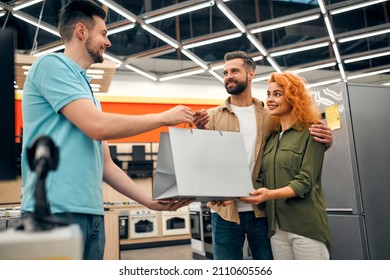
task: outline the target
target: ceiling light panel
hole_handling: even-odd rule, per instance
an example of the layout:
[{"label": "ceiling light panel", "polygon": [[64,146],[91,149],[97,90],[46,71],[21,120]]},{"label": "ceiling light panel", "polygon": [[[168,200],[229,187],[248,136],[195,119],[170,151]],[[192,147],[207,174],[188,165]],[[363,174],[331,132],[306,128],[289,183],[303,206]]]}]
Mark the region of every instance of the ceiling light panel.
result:
[{"label": "ceiling light panel", "polygon": [[348,64],[349,63],[358,62],[363,60],[367,60],[380,57],[386,56],[390,56],[390,51],[385,51],[387,52],[382,52],[369,55],[359,56],[354,58],[346,59],[345,58],[344,63]]},{"label": "ceiling light panel", "polygon": [[128,30],[133,29],[135,27],[135,23],[129,23],[131,24],[127,24],[119,27],[113,28],[108,30],[108,34],[107,34],[108,36],[118,33]]},{"label": "ceiling light panel", "polygon": [[32,25],[48,32],[58,37],[60,37],[59,32],[58,34],[57,28],[50,26],[43,22],[39,22],[39,20],[26,14],[19,11],[15,11],[14,13],[13,11],[13,16],[14,16]]},{"label": "ceiling light panel", "polygon": [[370,0],[372,1],[364,1],[361,3],[349,5],[342,8],[335,9],[330,11],[331,14],[334,15],[343,13],[351,11],[358,9],[362,9],[362,8],[366,7],[380,3],[388,1],[389,0],[373,0],[375,1]]},{"label": "ceiling light panel", "polygon": [[204,68],[203,69],[197,70],[185,72],[171,75],[167,75],[160,78],[159,80],[161,81],[165,81],[175,79],[186,77],[187,77],[200,74],[205,72]]},{"label": "ceiling light panel", "polygon": [[238,17],[223,3],[219,2],[218,4],[217,2],[217,7],[221,10],[230,21],[243,33],[247,30],[246,29],[244,25]]},{"label": "ceiling light panel", "polygon": [[[281,71],[299,68],[311,79],[315,78],[315,82],[328,79],[333,75],[323,75],[323,72],[334,72],[333,77],[342,79],[343,73],[348,77],[353,73],[361,73],[370,68],[384,68],[386,64],[390,64],[390,55],[384,54],[390,50],[389,36],[390,26],[386,13],[390,8],[390,1],[349,1],[265,1],[229,1],[217,0],[213,1],[199,0],[173,1],[155,0],[149,1],[102,0],[94,2],[107,7],[108,14],[106,23],[112,45],[104,55],[105,59],[113,61],[119,71],[136,72],[123,65],[127,64],[147,73],[151,73],[157,78],[169,76],[177,73],[188,72],[198,68],[204,71],[202,76],[219,80],[220,70],[213,68],[223,63],[224,54],[235,49],[244,50],[251,56],[261,58],[257,66],[258,73],[270,73],[271,66]],[[0,1],[0,14],[9,12],[9,16],[0,17],[0,26],[8,27],[10,22],[14,22],[18,32],[18,51],[30,54],[34,44],[38,44],[36,49],[38,56],[42,51],[55,52],[63,51],[57,48],[62,44],[57,31],[57,17],[59,9],[68,1],[45,1],[41,23],[39,18],[43,2],[29,1]],[[325,65],[332,62],[331,67],[316,69],[315,65]],[[316,44],[329,41],[328,45],[312,49]],[[367,76],[364,81],[374,81],[375,76]],[[170,16],[166,20],[156,17],[161,15]],[[348,11],[340,9],[347,7],[354,8]],[[34,42],[36,31],[38,35]]]},{"label": "ceiling light panel", "polygon": [[108,0],[97,0],[106,6],[122,16],[127,19],[133,22],[136,22],[136,18],[137,18],[134,14],[130,12],[120,5],[119,6],[116,2]]},{"label": "ceiling light panel", "polygon": [[154,22],[159,21],[176,16],[177,16],[188,13],[205,8],[208,8],[214,5],[216,3],[213,1],[210,1],[206,2],[197,4],[187,7],[158,15],[153,17],[147,18],[144,19],[145,23],[149,24]]},{"label": "ceiling light panel", "polygon": [[150,25],[144,24],[141,27],[147,31],[160,39],[170,45],[174,48],[178,48],[178,43],[167,35]]},{"label": "ceiling light panel", "polygon": [[184,49],[188,49],[211,44],[218,42],[226,41],[232,39],[237,38],[242,36],[242,33],[236,33],[227,35],[223,36],[217,37],[211,39],[199,41],[200,42],[191,43],[184,45]]},{"label": "ceiling light panel", "polygon": [[125,67],[130,70],[135,72],[145,77],[154,81],[157,81],[158,79],[155,75],[151,73],[147,73],[147,72],[140,69],[134,66],[127,64],[126,63]]},{"label": "ceiling light panel", "polygon": [[320,18],[320,14],[317,14],[313,15],[301,18],[294,19],[287,21],[282,22],[268,25],[263,27],[255,28],[251,30],[251,34],[252,32],[253,34],[276,29],[289,26],[307,22],[314,20],[316,20]]},{"label": "ceiling light panel", "polygon": [[45,1],[43,0],[33,0],[31,1],[26,1],[23,3],[17,5],[13,7],[14,12],[15,11],[23,9],[29,6],[34,5],[40,2]]},{"label": "ceiling light panel", "polygon": [[279,51],[271,53],[271,57],[275,57],[300,52],[316,49],[325,47],[329,46],[329,42],[322,42],[324,43],[319,43],[295,48],[283,50],[284,51]]},{"label": "ceiling light panel", "polygon": [[377,36],[390,33],[390,28],[387,28],[387,29],[370,32],[369,32],[362,34],[346,37],[338,39],[338,42],[341,43],[350,42],[348,41],[353,41],[366,38],[371,37]]}]

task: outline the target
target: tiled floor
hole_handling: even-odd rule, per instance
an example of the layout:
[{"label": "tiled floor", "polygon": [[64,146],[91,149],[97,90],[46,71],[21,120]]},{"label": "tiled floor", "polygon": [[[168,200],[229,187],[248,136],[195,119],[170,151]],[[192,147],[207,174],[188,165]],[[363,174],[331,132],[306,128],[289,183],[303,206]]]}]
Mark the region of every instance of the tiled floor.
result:
[{"label": "tiled floor", "polygon": [[160,247],[143,249],[123,250],[121,252],[121,259],[124,260],[192,260],[192,252],[191,245],[186,245],[168,246]]}]

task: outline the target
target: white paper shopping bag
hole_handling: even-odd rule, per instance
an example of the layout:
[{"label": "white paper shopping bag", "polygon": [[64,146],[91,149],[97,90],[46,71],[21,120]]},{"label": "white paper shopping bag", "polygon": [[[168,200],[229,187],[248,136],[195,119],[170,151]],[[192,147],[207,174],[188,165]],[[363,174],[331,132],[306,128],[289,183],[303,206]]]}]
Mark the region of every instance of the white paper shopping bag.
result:
[{"label": "white paper shopping bag", "polygon": [[238,197],[247,197],[253,187],[249,166],[241,134],[237,132],[231,132],[178,128],[170,127],[168,133],[161,132],[156,171],[153,187],[153,199],[172,199],[193,197],[199,201],[226,200]]}]

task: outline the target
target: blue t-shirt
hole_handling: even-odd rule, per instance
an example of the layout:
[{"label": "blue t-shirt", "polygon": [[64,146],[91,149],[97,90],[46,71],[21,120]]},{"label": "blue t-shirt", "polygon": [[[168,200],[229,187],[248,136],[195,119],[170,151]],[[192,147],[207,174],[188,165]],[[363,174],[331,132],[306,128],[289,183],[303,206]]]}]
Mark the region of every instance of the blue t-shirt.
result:
[{"label": "blue t-shirt", "polygon": [[84,69],[64,54],[49,54],[36,60],[30,69],[25,82],[22,100],[23,126],[22,178],[23,186],[21,211],[34,211],[35,203],[34,195],[36,175],[28,166],[26,149],[40,136],[49,136],[59,148],[59,163],[56,171],[50,171],[46,180],[47,197],[52,213],[68,212],[103,215],[102,185],[103,173],[103,163],[102,142],[93,140],[61,114],[60,110],[66,105],[78,99],[91,99],[101,111],[101,106],[98,100],[94,97],[89,84],[89,79]]}]

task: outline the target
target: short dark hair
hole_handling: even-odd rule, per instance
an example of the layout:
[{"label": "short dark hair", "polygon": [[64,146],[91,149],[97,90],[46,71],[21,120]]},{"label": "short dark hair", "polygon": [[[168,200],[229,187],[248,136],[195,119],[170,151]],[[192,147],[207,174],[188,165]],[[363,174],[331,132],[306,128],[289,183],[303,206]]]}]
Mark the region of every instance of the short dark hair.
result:
[{"label": "short dark hair", "polygon": [[74,27],[77,23],[81,22],[89,29],[94,28],[95,22],[93,16],[97,16],[105,20],[106,18],[106,12],[100,6],[93,2],[89,0],[72,0],[67,4],[60,10],[58,30],[61,37],[64,42],[71,40],[73,33]]},{"label": "short dark hair", "polygon": [[238,51],[234,51],[226,53],[224,57],[225,62],[234,59],[242,59],[244,63],[245,68],[249,71],[253,70],[253,72],[256,68],[256,65],[254,61],[246,52],[237,50]]}]

